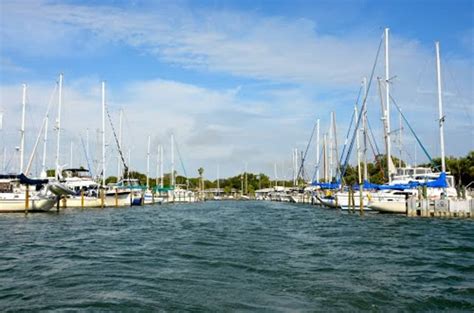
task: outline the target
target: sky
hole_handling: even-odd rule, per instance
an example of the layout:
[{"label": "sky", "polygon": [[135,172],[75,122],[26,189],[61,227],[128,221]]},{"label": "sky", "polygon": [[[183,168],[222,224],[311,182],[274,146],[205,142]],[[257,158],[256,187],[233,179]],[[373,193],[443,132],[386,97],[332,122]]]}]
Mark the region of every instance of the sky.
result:
[{"label": "sky", "polygon": [[[315,121],[320,118],[321,134],[328,132],[330,112],[336,113],[339,149],[341,150],[363,77],[369,77],[385,26],[390,28],[389,43],[390,87],[394,98],[430,154],[435,157],[440,155],[434,41],[440,41],[445,123],[446,151],[448,155],[461,156],[474,148],[473,103],[474,1],[448,1],[167,1],[13,1],[0,1],[0,109],[3,115],[0,143],[5,152],[0,162],[4,170],[15,171],[19,166],[18,149],[20,138],[22,84],[27,83],[26,137],[25,158],[29,158],[48,107],[50,116],[46,162],[49,169],[54,167],[56,136],[55,124],[58,108],[57,84],[59,73],[64,73],[63,103],[61,120],[60,163],[65,166],[86,166],[87,132],[89,136],[89,165],[97,174],[100,155],[101,100],[100,83],[106,81],[106,102],[115,132],[119,130],[118,111],[123,110],[123,152],[132,169],[146,172],[147,138],[151,137],[150,176],[156,175],[158,145],[164,145],[165,169],[170,169],[170,135],[174,135],[176,144],[175,159],[177,173],[197,177],[197,168],[203,167],[207,178],[216,178],[218,166],[221,177],[239,174],[245,169],[270,175],[290,179],[293,148],[305,152]],[[377,62],[367,100],[369,121],[379,149],[383,151],[380,101],[376,77],[384,77],[383,49]],[[427,162],[406,125],[402,125],[402,156],[410,164]],[[117,151],[111,124],[107,122],[107,175],[117,175]],[[399,114],[393,107],[391,113],[395,155],[399,156]],[[316,145],[314,137],[306,161],[307,171],[311,177],[316,161]],[[33,175],[41,169],[42,142],[36,152],[32,170]]]}]

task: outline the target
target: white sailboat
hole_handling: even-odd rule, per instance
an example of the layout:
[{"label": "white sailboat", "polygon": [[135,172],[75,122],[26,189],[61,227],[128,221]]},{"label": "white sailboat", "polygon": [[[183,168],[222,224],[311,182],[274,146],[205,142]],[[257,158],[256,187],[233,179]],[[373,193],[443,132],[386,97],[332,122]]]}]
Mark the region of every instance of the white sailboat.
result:
[{"label": "white sailboat", "polygon": [[[443,131],[444,119],[442,101],[441,78],[441,68],[440,61],[439,42],[435,42],[436,54],[437,87],[438,95],[439,125],[441,156],[441,174],[437,173],[432,173],[431,169],[423,168],[404,168],[398,169],[397,175],[391,184],[405,184],[413,181],[425,183],[439,179],[446,179],[447,188],[427,188],[427,198],[433,200],[444,198],[453,198],[457,196],[454,186],[454,176],[446,174],[444,144],[444,129]],[[381,191],[373,195],[369,207],[380,212],[389,213],[406,213],[407,207],[407,202],[408,198],[418,196],[418,189],[405,189],[403,190],[387,190]]]}]

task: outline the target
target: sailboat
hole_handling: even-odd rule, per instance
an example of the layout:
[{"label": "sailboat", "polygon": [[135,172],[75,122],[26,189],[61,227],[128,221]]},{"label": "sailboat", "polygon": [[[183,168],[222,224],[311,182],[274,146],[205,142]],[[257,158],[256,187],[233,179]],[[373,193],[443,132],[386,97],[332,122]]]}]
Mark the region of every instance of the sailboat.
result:
[{"label": "sailboat", "polygon": [[24,172],[29,173],[40,136],[47,122],[47,118],[44,120],[37,139],[26,168],[24,168],[25,132],[26,96],[27,86],[23,83],[22,110],[22,117],[20,135],[20,160],[19,175],[0,175],[0,212],[45,212],[50,210],[58,201],[58,197],[68,193],[67,189],[59,183],[51,183],[46,179],[31,179],[25,176]]},{"label": "sailboat", "polygon": [[368,206],[377,211],[385,213],[406,213],[408,198],[418,196],[418,187],[425,187],[428,198],[432,200],[446,198],[454,198],[457,194],[454,185],[454,176],[446,174],[444,144],[444,129],[443,131],[444,119],[442,101],[440,53],[439,50],[439,42],[435,42],[436,56],[437,85],[438,97],[439,121],[440,144],[441,150],[441,173],[432,173],[431,169],[421,168],[410,169],[410,168],[399,168],[396,176],[395,174],[389,184],[383,186],[379,186],[380,191],[374,194]]}]

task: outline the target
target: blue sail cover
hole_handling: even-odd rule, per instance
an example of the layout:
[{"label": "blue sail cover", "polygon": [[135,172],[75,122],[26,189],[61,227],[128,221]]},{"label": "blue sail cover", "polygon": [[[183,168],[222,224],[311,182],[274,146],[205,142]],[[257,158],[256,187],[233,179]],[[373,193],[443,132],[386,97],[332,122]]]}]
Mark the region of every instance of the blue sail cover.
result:
[{"label": "blue sail cover", "polygon": [[410,183],[404,184],[380,185],[371,183],[367,181],[364,181],[364,189],[387,190],[397,190],[414,189],[425,186],[429,188],[447,188],[448,186],[446,178],[446,172],[441,172],[438,178],[434,180],[422,183],[415,181],[408,182]]},{"label": "blue sail cover", "polygon": [[341,186],[339,181],[332,183],[326,183],[322,182],[322,183],[318,182],[314,182],[313,181],[312,186],[318,186],[322,189],[339,189]]},{"label": "blue sail cover", "polygon": [[445,172],[441,172],[439,177],[436,180],[432,181],[426,183],[426,186],[432,188],[447,188],[448,186]]}]

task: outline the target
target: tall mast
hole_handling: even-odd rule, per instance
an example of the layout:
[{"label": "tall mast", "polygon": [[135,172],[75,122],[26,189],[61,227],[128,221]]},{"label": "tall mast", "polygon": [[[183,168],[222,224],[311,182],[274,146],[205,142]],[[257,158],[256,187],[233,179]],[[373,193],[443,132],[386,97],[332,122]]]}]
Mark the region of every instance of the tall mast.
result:
[{"label": "tall mast", "polygon": [[[89,150],[89,130],[87,127],[86,132],[86,164],[90,165],[89,164],[89,153],[90,155]],[[91,171],[90,167],[89,170],[90,171]]]},{"label": "tall mast", "polygon": [[329,144],[328,148],[329,158],[329,175],[328,179],[332,181],[333,173],[333,129],[332,125],[333,121],[332,117],[332,113],[331,111],[330,126],[328,138]]},{"label": "tall mast", "polygon": [[274,166],[274,170],[275,186],[279,185],[278,184],[277,169],[277,165],[275,161]]},{"label": "tall mast", "polygon": [[160,147],[160,186],[162,189],[164,185],[164,181],[163,164],[163,147],[162,145],[158,146]]},{"label": "tall mast", "polygon": [[26,104],[26,91],[27,87],[26,84],[23,84],[22,105],[22,117],[20,133],[21,137],[20,142],[20,173],[23,173],[24,159],[24,151],[25,131],[25,124]]},{"label": "tall mast", "polygon": [[72,169],[73,165],[73,141],[71,141],[70,144],[70,165],[69,165]]},{"label": "tall mast", "polygon": [[386,121],[387,135],[387,158],[388,176],[389,182],[391,182],[392,166],[391,152],[390,125],[390,97],[389,78],[390,80],[389,73],[389,28],[385,28],[385,82],[386,102],[385,117]]},{"label": "tall mast", "polygon": [[106,103],[105,96],[105,81],[102,81],[102,185],[105,186],[105,158],[106,160],[105,153],[105,107]]},{"label": "tall mast", "polygon": [[56,157],[55,164],[56,168],[55,175],[56,177],[60,177],[60,172],[59,174],[60,166],[60,144],[61,122],[61,118],[62,96],[63,80],[63,76],[62,72],[59,76],[59,82],[58,103],[58,107],[57,126],[56,124],[57,132],[57,136]]},{"label": "tall mast", "polygon": [[[356,153],[358,172],[358,184],[360,185],[362,182],[361,163],[360,160],[360,147],[359,134],[359,130],[357,129],[355,129],[356,135]],[[355,119],[357,122],[358,118],[358,114],[357,105],[355,105],[354,108],[354,113]]]},{"label": "tall mast", "polygon": [[364,98],[366,102],[366,104],[364,107],[364,112],[362,112],[363,116],[363,133],[364,149],[363,153],[364,163],[364,169],[363,178],[365,182],[368,178],[367,159],[367,78],[365,77],[363,78],[364,94]]},{"label": "tall mast", "polygon": [[129,147],[128,152],[128,163],[129,169],[127,173],[127,178],[130,178],[131,166],[131,150]]},{"label": "tall mast", "polygon": [[402,116],[400,111],[399,116],[399,152],[399,166],[401,169],[402,165],[403,150],[402,143],[403,127],[402,120]]},{"label": "tall mast", "polygon": [[122,175],[122,162],[120,154],[122,149],[122,127],[123,113],[123,109],[120,109],[119,120],[119,133],[118,144],[117,167],[117,181],[119,181],[121,179]]},{"label": "tall mast", "polygon": [[298,149],[296,148],[294,148],[293,153],[293,185],[295,186],[297,185],[298,177]]},{"label": "tall mast", "polygon": [[46,165],[46,161],[47,143],[48,128],[49,116],[49,112],[45,119],[45,128],[43,140],[43,153],[42,164],[41,177],[46,178],[47,176]]},{"label": "tall mast", "polygon": [[158,187],[159,183],[159,169],[160,153],[160,145],[157,146],[156,163],[156,171],[155,186]]},{"label": "tall mast", "polygon": [[324,178],[325,182],[327,182],[329,181],[328,168],[328,159],[327,138],[327,134],[324,134],[323,139],[323,152],[324,174]]},{"label": "tall mast", "polygon": [[147,189],[149,188],[149,184],[150,168],[150,149],[151,141],[151,137],[149,134],[148,138],[147,155],[147,164],[146,181],[146,185]]},{"label": "tall mast", "polygon": [[217,192],[219,196],[220,193],[220,185],[219,170],[219,164],[217,164]]},{"label": "tall mast", "polygon": [[320,136],[320,119],[317,119],[316,134],[316,167],[317,165],[316,172],[316,181],[319,182],[320,178]]},{"label": "tall mast", "polygon": [[336,178],[340,171],[339,157],[338,150],[337,136],[336,121],[336,117],[335,112],[332,112],[332,116],[333,122],[332,121],[333,131],[334,148],[335,156],[335,164],[336,170],[334,174],[336,176]]},{"label": "tall mast", "polygon": [[171,134],[171,186],[174,187],[175,185],[175,173],[174,154],[174,136],[175,135]]},{"label": "tall mast", "polygon": [[443,114],[442,91],[441,74],[440,55],[439,42],[435,42],[436,52],[436,57],[437,79],[438,98],[439,116],[439,128],[440,138],[441,158],[441,162],[442,172],[446,171],[445,159],[444,134],[444,121],[445,117]]}]

